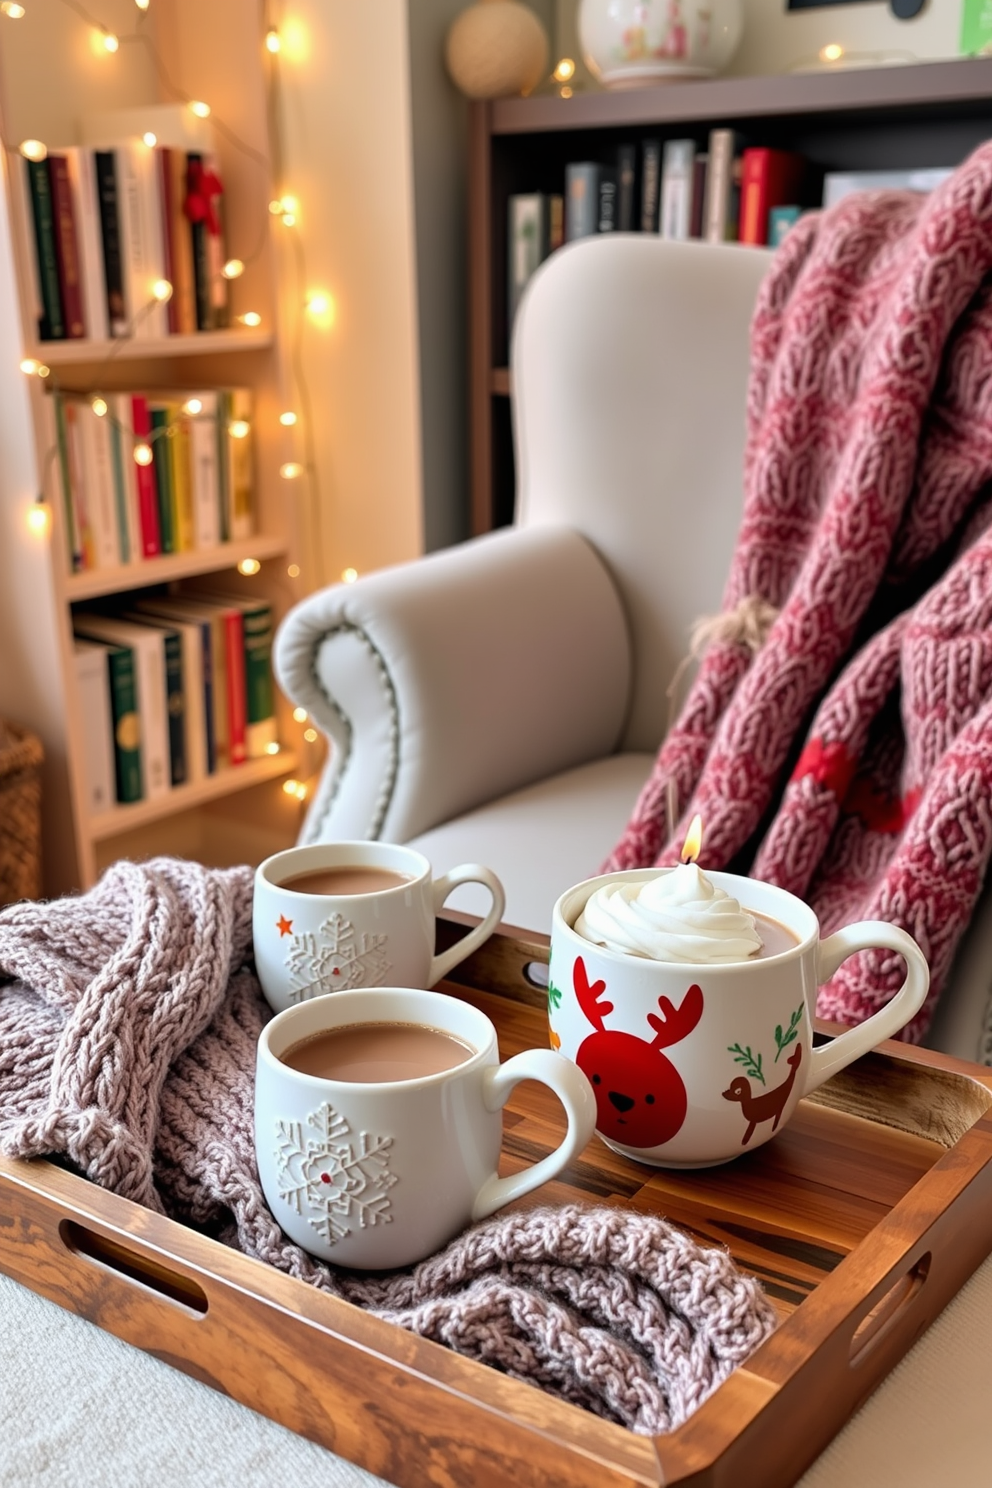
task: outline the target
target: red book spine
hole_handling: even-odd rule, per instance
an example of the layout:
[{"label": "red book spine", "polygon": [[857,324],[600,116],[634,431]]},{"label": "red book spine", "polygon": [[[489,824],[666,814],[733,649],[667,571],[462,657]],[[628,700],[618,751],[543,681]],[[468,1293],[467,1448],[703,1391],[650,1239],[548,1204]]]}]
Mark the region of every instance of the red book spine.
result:
[{"label": "red book spine", "polygon": [[229,758],[232,765],[243,763],[247,758],[247,701],[243,627],[243,617],[239,609],[225,612],[225,624],[227,663],[227,689],[229,740]]},{"label": "red book spine", "polygon": [[173,198],[173,183],[170,159],[171,152],[167,147],[156,150],[163,239],[165,277],[173,287],[173,293],[166,306],[169,334],[178,334],[180,330],[179,321],[179,303],[176,291],[176,280],[172,236],[172,225],[176,208]]},{"label": "red book spine", "polygon": [[[161,553],[161,536],[158,507],[157,483],[153,464],[141,465],[133,461],[137,482],[139,523],[143,557],[154,557]],[[150,440],[152,429],[147,401],[144,397],[136,395],[132,397],[132,427],[136,442],[146,442]]]},{"label": "red book spine", "polygon": [[47,160],[51,192],[57,265],[65,326],[66,338],[83,338],[86,334],[80,278],[80,268],[78,238],[67,159],[63,156],[50,155]]},{"label": "red book spine", "polygon": [[762,245],[767,242],[767,229],[769,205],[769,180],[771,152],[767,149],[750,148],[743,151],[740,214],[738,241],[745,244]]}]

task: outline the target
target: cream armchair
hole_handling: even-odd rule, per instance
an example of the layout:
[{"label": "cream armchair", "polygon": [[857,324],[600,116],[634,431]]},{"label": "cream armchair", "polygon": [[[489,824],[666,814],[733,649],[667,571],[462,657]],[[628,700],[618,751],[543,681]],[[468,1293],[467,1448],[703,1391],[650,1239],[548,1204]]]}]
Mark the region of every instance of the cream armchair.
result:
[{"label": "cream armchair", "polygon": [[[764,251],[626,236],[591,239],[559,251],[535,276],[517,317],[512,354],[518,490],[515,526],[314,595],[294,609],[277,635],[276,668],[282,686],[332,741],[329,762],[305,824],[303,840],[379,837],[416,844],[439,867],[468,858],[489,863],[506,883],[508,922],[546,931],[558,892],[594,871],[621,832],[666,726],[667,690],[696,617],[717,608],[739,520],[749,320],[768,256]],[[454,905],[481,910],[468,889]]]}]

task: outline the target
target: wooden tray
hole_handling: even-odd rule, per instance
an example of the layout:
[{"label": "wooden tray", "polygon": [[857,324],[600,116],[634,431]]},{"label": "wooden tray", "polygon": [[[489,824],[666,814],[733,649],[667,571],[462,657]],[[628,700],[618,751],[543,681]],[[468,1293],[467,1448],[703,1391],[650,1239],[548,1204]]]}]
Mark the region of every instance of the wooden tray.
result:
[{"label": "wooden tray", "polygon": [[[45,1162],[0,1161],[0,1268],[31,1289],[400,1486],[462,1483],[540,1488],[550,1482],[587,1488],[679,1483],[697,1488],[784,1488],[793,1483],[992,1249],[992,1071],[889,1043],[817,1091],[773,1141],[726,1167],[693,1173],[644,1168],[613,1153],[596,1138],[563,1177],[522,1202],[614,1203],[666,1216],[704,1241],[726,1245],[739,1264],[761,1280],[781,1315],[779,1328],[678,1431],[655,1439],[640,1437],[371,1316]],[[504,933],[464,963],[446,989],[484,1009],[499,1027],[502,1057],[547,1040],[544,994],[539,985],[547,944]],[[543,1087],[519,1086],[506,1114],[502,1171],[511,1172],[558,1144],[563,1123],[556,1101]],[[455,938],[456,925],[441,924],[441,940]]]}]

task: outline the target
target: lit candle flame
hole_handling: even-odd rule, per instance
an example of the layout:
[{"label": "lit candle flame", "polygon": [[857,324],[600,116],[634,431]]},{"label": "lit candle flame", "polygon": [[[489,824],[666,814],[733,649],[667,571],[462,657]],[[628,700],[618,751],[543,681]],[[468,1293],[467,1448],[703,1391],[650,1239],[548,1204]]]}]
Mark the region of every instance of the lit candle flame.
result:
[{"label": "lit candle flame", "polygon": [[681,862],[686,863],[696,862],[701,848],[702,834],[702,819],[698,813],[691,821],[684,843],[681,855]]}]

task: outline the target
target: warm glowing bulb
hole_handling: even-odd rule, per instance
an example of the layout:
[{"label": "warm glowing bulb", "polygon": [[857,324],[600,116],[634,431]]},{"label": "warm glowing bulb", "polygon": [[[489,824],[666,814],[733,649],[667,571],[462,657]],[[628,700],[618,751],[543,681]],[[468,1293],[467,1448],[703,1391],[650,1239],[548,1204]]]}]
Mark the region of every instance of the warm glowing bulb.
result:
[{"label": "warm glowing bulb", "polygon": [[47,156],[47,147],[42,141],[35,139],[27,139],[20,144],[19,151],[24,158],[36,162],[44,161]]},{"label": "warm glowing bulb", "polygon": [[284,195],[280,200],[279,204],[282,212],[285,213],[296,214],[298,211],[298,200],[294,197],[290,195]]},{"label": "warm glowing bulb", "polygon": [[568,57],[563,57],[558,63],[554,70],[554,76],[557,81],[562,82],[567,82],[571,80],[575,72],[575,64],[574,60]]},{"label": "warm glowing bulb", "polygon": [[312,728],[308,728],[304,732],[303,736],[304,740],[310,743],[316,742],[318,738],[318,734],[316,730]]},{"label": "warm glowing bulb", "polygon": [[4,0],[0,7],[0,11],[4,15],[11,19],[19,19],[24,17],[25,13],[25,7],[14,0]]},{"label": "warm glowing bulb", "polygon": [[228,424],[228,432],[234,439],[242,439],[247,437],[250,431],[250,425],[246,420],[240,419],[232,421]]},{"label": "warm glowing bulb", "polygon": [[152,293],[156,301],[164,303],[171,299],[173,292],[173,286],[167,279],[158,279],[152,287]]},{"label": "warm glowing bulb", "polygon": [[567,85],[563,85],[559,91],[559,96],[565,99],[570,99],[573,95],[573,91],[571,87]]},{"label": "warm glowing bulb", "polygon": [[107,53],[112,54],[116,53],[119,48],[119,38],[113,33],[108,31],[103,33],[102,40],[102,44]]},{"label": "warm glowing bulb", "polygon": [[98,417],[104,417],[108,411],[108,405],[102,397],[98,396],[92,399],[91,406],[93,413]]},{"label": "warm glowing bulb", "polygon": [[154,148],[157,143],[157,136],[153,131],[149,130],[142,135],[143,143],[150,148]]},{"label": "warm glowing bulb", "polygon": [[300,783],[296,786],[295,794],[296,798],[301,802],[305,800],[307,795],[307,788],[304,784]]},{"label": "warm glowing bulb", "polygon": [[267,31],[265,38],[265,44],[267,49],[270,53],[275,54],[279,52],[281,48],[281,41],[278,33],[274,28]]},{"label": "warm glowing bulb", "polygon": [[240,573],[245,576],[250,576],[256,574],[260,571],[261,565],[260,561],[254,558],[245,558],[240,561],[237,566]]},{"label": "warm glowing bulb", "polygon": [[42,499],[34,503],[28,511],[26,519],[29,530],[36,536],[41,537],[46,535],[49,527],[50,515],[48,506]]},{"label": "warm glowing bulb", "polygon": [[41,363],[32,358],[26,358],[20,362],[20,370],[25,374],[30,376],[35,375],[40,375]]},{"label": "warm glowing bulb", "polygon": [[842,45],[836,43],[830,43],[821,48],[820,54],[821,61],[832,62],[839,60],[844,54]]},{"label": "warm glowing bulb", "polygon": [[284,212],[281,219],[284,226],[289,227],[295,226],[297,218],[292,212]]},{"label": "warm glowing bulb", "polygon": [[265,745],[266,753],[270,755],[277,755],[280,751],[281,747],[278,742],[272,741]]},{"label": "warm glowing bulb", "polygon": [[305,723],[308,719],[308,714],[307,710],[301,707],[294,708],[293,716],[294,720],[299,723]]},{"label": "warm glowing bulb", "polygon": [[702,839],[702,817],[698,814],[693,817],[686,836],[681,854],[681,862],[686,863],[695,862],[700,852]]},{"label": "warm glowing bulb", "polygon": [[138,9],[146,12],[149,7],[149,0],[135,0],[135,3]]},{"label": "warm glowing bulb", "polygon": [[303,466],[296,462],[286,462],[280,466],[280,475],[285,479],[293,479],[297,478],[303,474]]},{"label": "warm glowing bulb", "polygon": [[198,118],[205,119],[209,117],[211,112],[210,106],[203,101],[195,100],[189,103],[190,110]]},{"label": "warm glowing bulb", "polygon": [[306,304],[306,308],[309,313],[315,316],[320,316],[326,314],[330,308],[330,300],[328,296],[320,291],[312,294],[308,297]]},{"label": "warm glowing bulb", "polygon": [[37,369],[37,376],[40,378],[47,378],[50,374],[50,369],[45,363],[39,363]]},{"label": "warm glowing bulb", "polygon": [[291,578],[299,578],[301,570],[299,565],[294,563],[289,565],[287,569],[287,575]]},{"label": "warm glowing bulb", "polygon": [[187,399],[183,406],[183,411],[190,416],[196,416],[201,412],[203,407],[202,402],[199,398],[194,398]]},{"label": "warm glowing bulb", "polygon": [[224,264],[222,271],[223,276],[228,279],[235,279],[239,277],[243,274],[245,266],[242,260],[233,257]]},{"label": "warm glowing bulb", "polygon": [[285,411],[279,417],[280,424],[286,427],[291,427],[296,425],[298,417],[294,411]]},{"label": "warm glowing bulb", "polygon": [[300,787],[300,783],[294,779],[289,779],[283,782],[283,791],[288,795],[295,796]]},{"label": "warm glowing bulb", "polygon": [[268,203],[268,209],[271,214],[277,216],[282,214],[283,208],[281,200],[273,199]]},{"label": "warm glowing bulb", "polygon": [[134,461],[140,466],[147,467],[153,462],[153,453],[151,447],[146,443],[139,443],[134,447],[133,454]]},{"label": "warm glowing bulb", "polygon": [[352,567],[346,567],[342,573],[342,581],[347,584],[353,583],[357,580],[358,574],[357,570]]},{"label": "warm glowing bulb", "polygon": [[251,327],[258,327],[261,323],[261,315],[257,312],[253,311],[249,311],[238,317],[239,321],[246,326]]}]

